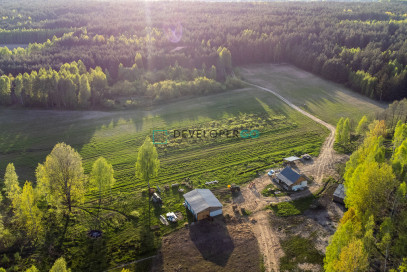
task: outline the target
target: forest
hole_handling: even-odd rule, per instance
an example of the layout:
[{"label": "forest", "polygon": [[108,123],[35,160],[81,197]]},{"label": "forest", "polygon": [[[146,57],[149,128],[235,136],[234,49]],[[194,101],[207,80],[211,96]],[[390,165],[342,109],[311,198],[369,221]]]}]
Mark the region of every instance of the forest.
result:
[{"label": "forest", "polygon": [[352,153],[345,167],[343,177],[346,193],[345,204],[348,209],[340,220],[340,225],[333,236],[327,249],[324,264],[325,271],[405,271],[407,263],[406,254],[407,254],[406,209],[407,186],[405,181],[406,175],[407,126],[405,122],[407,99],[393,102],[387,110],[377,116],[380,120],[373,120],[363,116],[356,127],[351,130],[348,119],[340,119],[337,124],[336,145],[339,150],[349,150],[352,140],[360,147]]},{"label": "forest", "polygon": [[[120,2],[72,1],[68,5],[63,1],[31,1],[27,3],[6,0],[0,8],[0,53],[0,102],[5,105],[18,104],[29,106],[56,108],[73,108],[131,106],[187,95],[197,95],[238,87],[239,83],[234,77],[233,67],[245,64],[262,62],[289,63],[333,81],[344,84],[359,93],[378,100],[389,101],[406,97],[407,81],[407,5],[403,3],[235,3]],[[64,72],[74,61],[79,65],[68,73]],[[93,82],[95,72],[105,79],[100,82]],[[84,72],[85,67],[94,70]],[[90,86],[88,90],[85,73]]]}]

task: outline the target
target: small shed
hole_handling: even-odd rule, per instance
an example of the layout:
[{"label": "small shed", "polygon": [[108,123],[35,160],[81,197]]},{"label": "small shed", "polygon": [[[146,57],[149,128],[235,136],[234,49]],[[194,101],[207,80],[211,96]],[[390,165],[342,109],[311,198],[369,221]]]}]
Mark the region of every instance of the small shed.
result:
[{"label": "small shed", "polygon": [[296,191],[303,188],[307,187],[307,180],[305,176],[301,175],[292,169],[291,167],[287,166],[287,167],[283,169],[280,173],[277,174],[277,180],[278,182],[284,189],[289,190]]},{"label": "small shed", "polygon": [[195,189],[183,195],[185,200],[185,205],[191,212],[197,221],[222,214],[222,210],[223,206],[220,202],[215,196],[209,189]]},{"label": "small shed", "polygon": [[285,164],[288,164],[293,165],[296,161],[301,160],[300,158],[295,156],[290,156],[292,157],[288,157],[283,159]]},{"label": "small shed", "polygon": [[334,201],[339,203],[344,204],[344,199],[346,195],[345,188],[343,184],[339,184],[335,191],[334,190],[333,199]]}]

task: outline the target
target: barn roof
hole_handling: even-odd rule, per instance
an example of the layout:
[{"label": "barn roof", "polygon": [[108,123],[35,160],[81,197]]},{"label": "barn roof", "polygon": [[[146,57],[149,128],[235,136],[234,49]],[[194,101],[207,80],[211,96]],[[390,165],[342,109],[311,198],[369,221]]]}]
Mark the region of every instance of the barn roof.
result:
[{"label": "barn roof", "polygon": [[291,157],[284,158],[285,161],[292,162],[298,160],[300,160],[300,158],[295,156],[291,156]]},{"label": "barn roof", "polygon": [[278,180],[279,179],[287,185],[290,186],[296,182],[301,176],[298,173],[291,169],[292,168],[288,166],[282,170],[277,176]]},{"label": "barn roof", "polygon": [[344,199],[346,195],[345,192],[345,188],[343,184],[339,184],[335,191],[334,192],[334,196],[335,196],[341,199]]},{"label": "barn roof", "polygon": [[192,210],[196,213],[198,213],[211,207],[217,207],[222,208],[222,204],[219,201],[209,189],[195,189],[183,195],[185,200],[186,200],[191,207]]}]

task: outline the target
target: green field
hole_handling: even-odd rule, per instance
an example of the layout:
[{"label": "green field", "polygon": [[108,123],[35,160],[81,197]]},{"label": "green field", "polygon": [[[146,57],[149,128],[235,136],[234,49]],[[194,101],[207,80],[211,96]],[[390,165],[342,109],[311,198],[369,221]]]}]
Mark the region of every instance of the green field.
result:
[{"label": "green field", "polygon": [[[22,179],[33,180],[36,166],[44,161],[45,157],[56,143],[65,142],[77,149],[84,159],[85,171],[89,171],[92,164],[98,156],[104,156],[114,166],[117,183],[116,189],[135,189],[140,187],[134,177],[134,165],[137,155],[137,150],[146,136],[152,137],[152,129],[209,129],[231,128],[231,124],[240,123],[247,129],[259,128],[260,137],[253,139],[213,139],[186,143],[183,139],[179,144],[171,142],[168,146],[157,145],[162,165],[159,176],[155,182],[159,184],[176,182],[188,177],[200,184],[216,178],[224,185],[232,181],[243,181],[253,176],[256,171],[263,170],[288,155],[307,153],[318,154],[321,143],[327,134],[327,130],[283,104],[272,95],[255,89],[245,89],[216,95],[189,99],[146,110],[113,112],[23,110],[0,109],[0,168],[3,173],[8,162],[15,162],[17,172]],[[243,114],[250,115],[247,122]],[[270,117],[267,123],[263,122],[266,117]],[[258,128],[258,123],[264,126]]]},{"label": "green field", "polygon": [[[327,129],[305,117],[278,100],[272,94],[251,88],[247,88],[204,97],[192,98],[144,110],[106,112],[84,111],[61,111],[0,109],[0,172],[2,176],[8,162],[13,162],[21,181],[28,180],[34,181],[36,164],[43,162],[56,143],[65,142],[75,148],[83,158],[85,173],[89,172],[94,161],[100,156],[104,157],[114,166],[116,183],[112,190],[113,204],[103,205],[128,216],[127,218],[106,213],[107,219],[103,228],[106,234],[103,246],[94,243],[82,235],[93,226],[82,216],[73,220],[82,223],[69,229],[66,237],[72,237],[64,243],[64,251],[69,252],[66,257],[73,261],[71,267],[80,270],[97,270],[134,260],[141,256],[152,254],[159,243],[160,236],[182,226],[187,217],[183,204],[182,193],[171,189],[162,193],[164,204],[163,208],[152,208],[151,225],[159,225],[158,215],[171,211],[181,211],[184,215],[185,219],[177,224],[166,227],[161,226],[155,236],[147,229],[147,199],[140,192],[147,186],[141,181],[136,179],[134,174],[137,151],[146,136],[152,137],[152,129],[180,130],[185,129],[256,129],[260,131],[260,136],[254,139],[234,138],[221,138],[202,140],[170,139],[168,145],[157,145],[161,167],[159,175],[151,184],[161,186],[182,182],[188,177],[193,183],[194,187],[213,188],[216,194],[223,200],[227,200],[231,195],[224,190],[230,182],[239,184],[249,181],[287,156],[305,154],[318,155],[321,146],[328,133]],[[92,256],[100,259],[102,254],[106,264],[99,264],[90,257],[86,259],[80,256]],[[86,206],[91,207],[94,195],[89,192]],[[205,186],[206,181],[219,180],[217,185]],[[139,214],[133,221],[128,215],[133,211]]]},{"label": "green field", "polygon": [[[265,170],[281,162],[284,157],[306,153],[317,156],[324,140],[328,133],[327,129],[292,109],[271,94],[254,88],[247,88],[209,96],[190,98],[153,107],[136,110],[103,112],[99,111],[51,111],[47,110],[0,108],[0,175],[2,176],[8,162],[14,162],[21,184],[26,180],[35,181],[35,170],[38,164],[43,162],[56,143],[65,142],[75,148],[83,158],[85,172],[89,173],[93,162],[100,156],[105,157],[114,167],[116,183],[112,191],[112,196],[104,200],[103,223],[100,227],[104,232],[104,239],[93,241],[86,237],[86,232],[100,223],[93,219],[95,194],[88,192],[85,206],[91,213],[74,216],[61,249],[75,271],[97,271],[133,261],[141,257],[155,254],[162,236],[182,226],[189,219],[183,204],[182,194],[176,188],[161,192],[164,204],[161,208],[152,206],[151,225],[159,225],[153,233],[148,229],[148,207],[147,195],[142,193],[146,185],[135,177],[135,164],[138,150],[147,135],[152,137],[155,129],[168,130],[170,134],[175,130],[194,130],[257,129],[261,135],[257,138],[230,138],[222,137],[202,139],[192,139],[170,138],[167,145],[156,145],[161,163],[160,175],[151,182],[154,186],[159,185],[161,189],[174,183],[182,183],[188,177],[195,188],[211,188],[222,201],[229,201],[230,195],[226,189],[228,184],[234,183],[241,184],[253,179]],[[332,123],[343,113],[358,116],[378,110],[379,106],[354,97],[344,92],[336,91],[332,94],[320,86],[337,86],[305,73],[308,78],[300,78],[291,72],[292,66],[282,70],[273,66],[273,72],[268,76],[269,70],[259,66],[250,76],[251,81],[270,87],[263,77],[280,87],[280,93],[298,104],[306,104],[309,111]],[[169,226],[161,226],[157,217],[169,211],[181,211],[185,219]],[[33,255],[43,259],[43,268],[53,261],[45,259],[40,250]],[[205,181],[219,180],[219,184],[206,186]],[[186,192],[190,189],[186,186],[180,185]],[[297,80],[300,87],[294,87]],[[56,236],[61,235],[59,231],[55,231]],[[62,229],[62,225],[55,228]]]},{"label": "green field", "polygon": [[335,126],[340,117],[347,117],[358,122],[363,115],[373,115],[387,107],[387,104],[381,103],[365,97],[354,92],[341,85],[328,81],[290,65],[282,64],[259,64],[241,67],[240,72],[247,81],[272,89],[296,105],[325,121]]}]

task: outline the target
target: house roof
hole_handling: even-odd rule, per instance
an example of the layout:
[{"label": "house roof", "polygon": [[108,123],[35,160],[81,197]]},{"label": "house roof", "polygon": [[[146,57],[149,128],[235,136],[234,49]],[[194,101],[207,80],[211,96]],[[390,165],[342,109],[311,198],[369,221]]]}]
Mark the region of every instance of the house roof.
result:
[{"label": "house roof", "polygon": [[295,156],[291,156],[291,157],[284,158],[285,161],[294,162],[292,161],[300,160],[300,158]]},{"label": "house roof", "polygon": [[222,204],[219,201],[209,189],[195,189],[183,195],[185,200],[186,200],[191,207],[192,210],[196,213],[198,213],[211,207],[222,208]]},{"label": "house roof", "polygon": [[345,190],[345,188],[343,184],[339,184],[335,191],[334,192],[334,196],[335,196],[341,199],[344,199],[346,195]]},{"label": "house roof", "polygon": [[292,167],[287,166],[287,167],[283,169],[279,174],[278,172],[277,178],[279,179],[287,185],[290,186],[296,182],[301,176],[300,174],[299,174],[290,168]]}]

